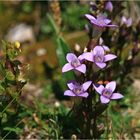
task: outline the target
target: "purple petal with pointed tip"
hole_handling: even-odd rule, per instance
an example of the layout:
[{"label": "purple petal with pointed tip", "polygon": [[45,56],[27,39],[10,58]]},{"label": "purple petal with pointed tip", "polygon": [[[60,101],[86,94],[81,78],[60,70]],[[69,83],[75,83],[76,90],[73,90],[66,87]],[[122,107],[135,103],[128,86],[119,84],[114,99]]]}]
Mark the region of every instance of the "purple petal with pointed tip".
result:
[{"label": "purple petal with pointed tip", "polygon": [[129,18],[126,22],[127,27],[130,27],[132,24],[132,18]]},{"label": "purple petal with pointed tip", "polygon": [[108,83],[105,87],[105,88],[110,89],[113,93],[116,87],[116,82],[114,81],[112,81]]},{"label": "purple petal with pointed tip", "polygon": [[102,46],[104,50],[109,52],[110,50],[108,46],[104,45]]},{"label": "purple petal with pointed tip", "polygon": [[111,100],[103,96],[100,96],[100,99],[103,104],[109,103],[110,101]]},{"label": "purple petal with pointed tip", "polygon": [[66,57],[66,58],[69,63],[73,61],[71,60],[78,59],[76,55],[72,53],[68,53]]},{"label": "purple petal with pointed tip", "polygon": [[122,24],[126,23],[127,20],[125,16],[122,16],[121,20]]},{"label": "purple petal with pointed tip", "polygon": [[72,90],[74,89],[74,85],[71,81],[70,83],[67,83],[67,85],[71,91]]},{"label": "purple petal with pointed tip", "polygon": [[85,14],[86,18],[90,20],[95,20],[97,19],[93,16],[89,14]]},{"label": "purple petal with pointed tip", "polygon": [[112,54],[108,54],[104,56],[105,60],[105,62],[112,60],[116,58],[117,58],[117,56]]},{"label": "purple petal with pointed tip", "polygon": [[83,86],[84,91],[86,91],[90,86],[92,82],[93,81],[88,81],[84,83]]},{"label": "purple petal with pointed tip", "polygon": [[91,23],[97,26],[98,27],[100,27],[96,29],[99,29],[97,30],[101,32],[102,28],[106,27],[106,24],[104,23],[98,22],[100,21],[95,20],[93,21],[92,19]]},{"label": "purple petal with pointed tip", "polygon": [[124,97],[122,94],[118,93],[113,93],[113,96],[112,94],[111,99],[120,99]]},{"label": "purple petal with pointed tip", "polygon": [[99,92],[97,93],[102,94],[103,89],[104,91],[104,86],[103,85],[99,85],[97,88],[93,83],[93,87],[95,88],[96,92]]},{"label": "purple petal with pointed tip", "polygon": [[71,64],[68,63],[63,66],[62,71],[63,73],[71,70],[74,69],[71,65]]},{"label": "purple petal with pointed tip", "polygon": [[82,54],[77,58],[81,61],[84,60],[84,55]]},{"label": "purple petal with pointed tip", "polygon": [[117,25],[106,25],[106,27],[118,28],[117,27],[119,26]]},{"label": "purple petal with pointed tip", "polygon": [[104,69],[102,68],[106,67],[106,63],[99,63],[95,62],[95,63],[99,68]]},{"label": "purple petal with pointed tip", "polygon": [[78,94],[78,96],[87,98],[89,94],[86,92],[85,92],[81,94]]},{"label": "purple petal with pointed tip", "polygon": [[104,21],[107,25],[108,24],[112,21],[109,19],[104,19]]},{"label": "purple petal with pointed tip", "polygon": [[93,50],[93,54],[96,55],[94,54],[99,54],[104,55],[104,50],[101,46],[96,46]]},{"label": "purple petal with pointed tip", "polygon": [[86,66],[87,65],[83,64],[81,65],[74,69],[76,69],[76,70],[81,72],[84,73],[86,72]]},{"label": "purple petal with pointed tip", "polygon": [[64,93],[65,96],[77,96],[70,90],[66,90]]},{"label": "purple petal with pointed tip", "polygon": [[93,57],[93,53],[91,52],[87,52],[83,54],[84,59],[88,60],[89,61],[94,62]]}]

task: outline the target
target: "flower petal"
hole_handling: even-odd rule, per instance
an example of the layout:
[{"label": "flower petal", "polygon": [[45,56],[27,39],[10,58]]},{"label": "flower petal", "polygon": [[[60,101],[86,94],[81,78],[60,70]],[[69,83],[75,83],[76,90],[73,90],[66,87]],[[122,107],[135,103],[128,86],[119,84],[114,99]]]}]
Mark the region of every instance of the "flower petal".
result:
[{"label": "flower petal", "polygon": [[97,19],[93,16],[89,14],[85,14],[86,18],[90,20],[95,20]]},{"label": "flower petal", "polygon": [[87,52],[83,54],[84,59],[89,61],[94,62],[93,57],[93,53],[91,52]]},{"label": "flower petal", "polygon": [[84,54],[80,54],[82,55],[79,55],[78,60],[82,61],[83,59],[84,61]]},{"label": "flower petal", "polygon": [[69,82],[68,84],[67,82],[67,85],[71,91],[72,90],[74,89],[74,85],[73,82]]},{"label": "flower petal", "polygon": [[66,58],[69,63],[73,61],[71,60],[78,59],[76,55],[72,53],[68,53],[66,57]]},{"label": "flower petal", "polygon": [[126,22],[127,27],[130,27],[132,24],[132,18],[129,18]]},{"label": "flower petal", "polygon": [[65,96],[77,96],[70,90],[66,90],[64,93]]},{"label": "flower petal", "polygon": [[63,73],[71,70],[74,69],[71,65],[71,64],[68,63],[63,66],[62,71]]},{"label": "flower petal", "polygon": [[106,66],[106,63],[98,63],[96,62],[95,64],[102,69]]},{"label": "flower petal", "polygon": [[90,93],[85,92],[84,93],[78,94],[78,96],[87,98],[89,94]]},{"label": "flower petal", "polygon": [[109,103],[110,101],[111,100],[103,96],[100,96],[100,99],[103,104]]},{"label": "flower petal", "polygon": [[105,26],[106,28],[106,24],[104,23],[102,23],[96,20],[93,20],[90,22],[98,27],[97,29],[99,29],[95,32],[100,31],[101,33],[101,31]]},{"label": "flower petal", "polygon": [[93,86],[97,93],[98,92],[100,94],[102,94],[103,89],[104,91],[104,86],[103,85],[99,85],[98,87],[93,84]]},{"label": "flower petal", "polygon": [[117,25],[106,25],[106,27],[118,28],[117,27],[119,26]]},{"label": "flower petal", "polygon": [[109,19],[104,19],[104,21],[107,25],[108,24],[112,21]]},{"label": "flower petal", "polygon": [[112,94],[111,99],[120,99],[124,97],[122,94],[118,93],[113,93],[113,96]]},{"label": "flower petal", "polygon": [[82,85],[85,92],[88,88],[89,88],[92,82],[93,81],[88,81],[86,82]]},{"label": "flower petal", "polygon": [[113,59],[117,58],[117,56],[112,54],[108,54],[104,56],[105,60],[105,62],[109,61]]},{"label": "flower petal", "polygon": [[105,45],[102,46],[105,51],[108,52],[110,51],[109,47]]},{"label": "flower petal", "polygon": [[84,73],[86,72],[86,66],[87,65],[83,64],[81,65],[74,69],[76,69],[76,70],[81,72]]},{"label": "flower petal", "polygon": [[122,16],[121,21],[122,24],[126,23],[127,20],[125,16]]},{"label": "flower petal", "polygon": [[112,2],[108,1],[105,6],[105,9],[111,12],[112,12],[113,8],[113,6]]},{"label": "flower petal", "polygon": [[96,55],[97,54],[104,55],[104,49],[100,46],[96,46],[93,50],[93,54]]},{"label": "flower petal", "polygon": [[112,81],[108,83],[105,88],[110,89],[113,93],[116,87],[116,82],[114,81]]}]

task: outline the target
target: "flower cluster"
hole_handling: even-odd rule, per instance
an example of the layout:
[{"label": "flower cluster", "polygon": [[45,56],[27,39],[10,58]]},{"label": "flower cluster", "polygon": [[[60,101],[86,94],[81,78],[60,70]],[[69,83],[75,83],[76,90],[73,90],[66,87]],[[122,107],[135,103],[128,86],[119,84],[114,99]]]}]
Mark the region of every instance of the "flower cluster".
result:
[{"label": "flower cluster", "polygon": [[[91,65],[96,64],[94,65],[100,69],[105,69],[103,68],[107,67],[107,62],[116,58],[117,58],[117,56],[113,54],[108,53],[110,50],[108,46],[103,45],[103,40],[101,37],[99,40],[99,45],[94,46],[94,48],[89,52],[85,52],[79,56],[78,57],[74,54],[72,53],[68,53],[66,56],[68,63],[63,66],[62,71],[63,73],[66,72],[73,70],[74,72],[78,72],[84,74],[85,79],[90,79],[82,83],[77,80],[78,81],[73,81],[68,83],[67,85],[69,88],[69,90],[66,90],[64,93],[65,96],[77,96],[87,98],[89,95],[94,93],[89,92],[94,89],[100,96],[100,101],[105,104],[110,102],[110,100],[115,99],[119,99],[123,97],[121,94],[116,92],[114,93],[116,86],[116,82],[114,81],[109,82],[104,88],[104,85],[98,85],[91,79],[88,78],[89,70],[91,73],[91,71],[93,67],[89,67],[89,63]],[[96,18],[91,15],[87,14],[85,15],[92,25],[99,28],[112,27],[117,27],[117,25],[112,25],[110,20],[100,15]],[[88,89],[91,87],[91,90]]]}]

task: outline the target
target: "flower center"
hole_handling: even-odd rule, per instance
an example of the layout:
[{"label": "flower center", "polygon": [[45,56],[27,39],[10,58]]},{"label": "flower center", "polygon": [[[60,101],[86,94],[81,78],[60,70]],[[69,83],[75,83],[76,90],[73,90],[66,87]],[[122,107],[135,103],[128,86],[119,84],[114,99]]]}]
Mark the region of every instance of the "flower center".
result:
[{"label": "flower center", "polygon": [[80,85],[76,85],[73,90],[74,93],[76,94],[80,94],[84,92],[83,87]]},{"label": "flower center", "polygon": [[104,89],[102,93],[102,95],[108,98],[110,98],[112,95],[112,91],[109,89]]},{"label": "flower center", "polygon": [[104,26],[105,24],[104,20],[102,19],[98,19],[97,22],[100,26]]},{"label": "flower center", "polygon": [[81,65],[80,61],[77,59],[73,59],[75,60],[72,60],[71,64],[73,67],[77,67]]},{"label": "flower center", "polygon": [[100,55],[95,55],[94,57],[94,61],[100,63],[104,61],[104,56]]}]

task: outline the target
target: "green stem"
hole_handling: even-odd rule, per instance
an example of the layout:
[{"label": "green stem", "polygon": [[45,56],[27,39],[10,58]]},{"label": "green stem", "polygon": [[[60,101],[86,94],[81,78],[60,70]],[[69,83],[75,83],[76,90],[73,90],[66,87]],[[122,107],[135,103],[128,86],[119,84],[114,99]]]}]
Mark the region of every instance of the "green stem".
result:
[{"label": "green stem", "polygon": [[1,113],[3,114],[7,108],[11,105],[16,98],[15,96],[10,102],[4,109]]},{"label": "green stem", "polygon": [[106,139],[108,139],[109,131],[108,118],[108,109],[106,109],[106,122],[107,130],[106,135]]},{"label": "green stem", "polygon": [[[11,130],[7,133],[6,134],[2,139],[3,140],[11,133]],[[16,128],[24,119],[24,118],[18,122],[15,126]]]}]

